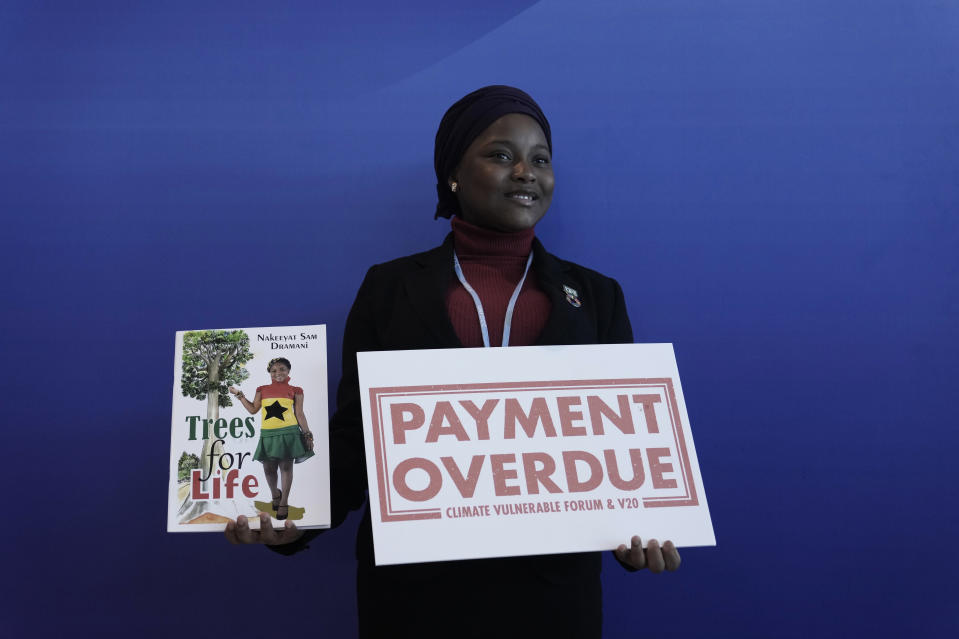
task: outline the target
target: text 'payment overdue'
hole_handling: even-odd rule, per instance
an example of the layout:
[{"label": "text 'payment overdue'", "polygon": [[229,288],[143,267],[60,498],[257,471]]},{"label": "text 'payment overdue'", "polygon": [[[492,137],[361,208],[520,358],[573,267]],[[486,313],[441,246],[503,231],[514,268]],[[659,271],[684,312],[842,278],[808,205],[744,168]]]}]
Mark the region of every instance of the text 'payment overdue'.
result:
[{"label": "text 'payment overdue'", "polygon": [[[376,386],[365,389],[369,417],[366,430],[374,529],[402,528],[403,522],[417,522],[417,536],[426,527],[475,530],[484,533],[507,530],[518,536],[570,526],[633,526],[621,531],[620,537],[661,535],[653,530],[640,530],[644,523],[663,522],[656,512],[698,509],[704,500],[688,424],[677,393],[678,376],[518,381]],[[536,547],[507,549],[508,544],[492,555],[536,553]],[[377,562],[381,544],[377,536]]]}]

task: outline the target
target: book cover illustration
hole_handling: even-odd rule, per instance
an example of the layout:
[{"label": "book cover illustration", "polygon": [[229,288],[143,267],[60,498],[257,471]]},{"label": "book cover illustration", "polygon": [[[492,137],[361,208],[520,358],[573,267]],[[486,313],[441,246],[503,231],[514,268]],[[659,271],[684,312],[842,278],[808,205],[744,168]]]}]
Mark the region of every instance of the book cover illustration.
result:
[{"label": "book cover illustration", "polygon": [[259,513],[267,513],[276,529],[289,519],[299,528],[325,528],[330,526],[328,442],[328,415],[325,325],[304,326],[180,331],[176,333],[167,530],[171,532],[223,531],[227,522],[245,514],[252,528],[259,528]]}]

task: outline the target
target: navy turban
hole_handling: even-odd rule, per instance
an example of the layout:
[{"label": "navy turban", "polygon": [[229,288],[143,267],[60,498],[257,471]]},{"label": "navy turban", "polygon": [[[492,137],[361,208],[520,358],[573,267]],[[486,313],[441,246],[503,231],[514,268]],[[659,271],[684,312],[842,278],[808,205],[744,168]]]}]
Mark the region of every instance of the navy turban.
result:
[{"label": "navy turban", "polygon": [[552,153],[551,132],[548,120],[538,104],[527,94],[520,89],[503,85],[494,85],[479,89],[465,96],[450,107],[442,119],[436,135],[434,153],[434,163],[437,179],[438,203],[434,217],[449,217],[460,212],[458,202],[447,181],[456,169],[465,151],[476,138],[495,121],[506,114],[517,113],[529,115],[539,123]]}]

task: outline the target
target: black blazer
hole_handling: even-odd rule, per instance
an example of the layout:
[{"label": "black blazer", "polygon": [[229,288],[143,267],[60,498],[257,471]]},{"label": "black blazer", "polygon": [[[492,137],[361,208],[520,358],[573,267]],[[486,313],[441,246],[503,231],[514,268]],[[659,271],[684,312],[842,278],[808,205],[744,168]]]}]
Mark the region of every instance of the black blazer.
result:
[{"label": "black blazer", "polygon": [[[453,277],[453,242],[451,233],[439,248],[373,266],[366,275],[348,317],[343,345],[343,372],[337,395],[337,409],[330,421],[332,526],[340,524],[350,510],[361,508],[366,501],[367,483],[356,352],[462,347],[447,314],[445,296]],[[409,604],[422,599],[442,600],[452,592],[476,599],[507,587],[526,603],[522,605],[536,609],[537,603],[529,600],[531,592],[544,599],[540,602],[558,621],[554,636],[598,636],[601,620],[601,594],[599,586],[600,555],[596,553],[416,564],[375,568],[370,513],[368,504],[357,536],[358,582],[361,631],[377,637],[376,624],[391,619],[381,630],[395,632],[397,616],[409,618],[411,609],[397,596],[410,596]],[[632,333],[621,288],[616,281],[594,271],[551,255],[534,239],[532,270],[538,286],[551,300],[551,312],[536,345],[612,343],[632,343]],[[275,549],[287,555],[302,549],[316,533],[307,533],[300,542]],[[453,616],[463,614],[452,600],[447,607]],[[564,286],[574,290],[579,306],[569,299]],[[536,625],[535,634],[542,636],[544,626]],[[566,609],[566,614],[556,618],[556,609]],[[503,607],[503,596],[497,596],[497,607]],[[383,614],[388,608],[397,614]]]}]

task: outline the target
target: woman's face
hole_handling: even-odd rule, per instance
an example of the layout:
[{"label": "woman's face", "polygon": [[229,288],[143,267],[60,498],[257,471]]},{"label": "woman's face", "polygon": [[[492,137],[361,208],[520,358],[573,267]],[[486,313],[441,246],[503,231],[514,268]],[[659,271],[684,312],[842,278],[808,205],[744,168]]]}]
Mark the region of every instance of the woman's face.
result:
[{"label": "woman's face", "polygon": [[554,186],[554,179],[549,149],[545,135],[537,122],[530,116],[523,114],[508,114],[495,121],[470,144],[449,182],[457,182],[457,193],[462,219],[475,225],[493,230],[509,232],[532,228],[544,215],[550,204]]},{"label": "woman's face", "polygon": [[284,382],[287,378],[290,370],[283,363],[277,363],[270,366],[269,372],[273,381],[279,383]]}]

